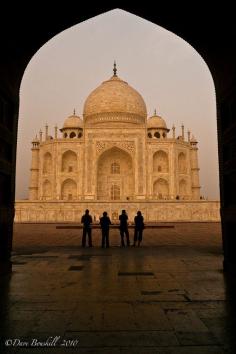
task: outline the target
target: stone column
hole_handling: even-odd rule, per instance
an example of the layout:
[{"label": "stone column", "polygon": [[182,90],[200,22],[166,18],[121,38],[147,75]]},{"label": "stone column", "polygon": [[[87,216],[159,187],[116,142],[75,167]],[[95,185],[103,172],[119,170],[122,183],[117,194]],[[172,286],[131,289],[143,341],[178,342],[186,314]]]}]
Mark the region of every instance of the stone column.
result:
[{"label": "stone column", "polygon": [[134,172],[134,196],[136,200],[138,193],[138,179],[139,175],[138,170],[138,144],[136,139],[135,143],[135,147],[133,159],[132,164],[133,162]]},{"label": "stone column", "polygon": [[31,151],[32,151],[32,155],[31,170],[30,168],[31,174],[30,180],[29,195],[29,199],[32,200],[38,200],[38,192],[39,172],[39,142],[37,138],[34,141],[33,139],[32,146],[33,144]]},{"label": "stone column", "polygon": [[192,138],[190,144],[191,144],[190,155],[191,172],[192,188],[192,199],[200,199],[200,192],[199,175],[198,156],[198,151],[197,142],[195,138]]},{"label": "stone column", "polygon": [[[54,178],[53,183],[53,199],[59,200],[57,191],[58,187],[58,168],[58,142],[54,141],[53,148],[53,161],[54,159],[53,168],[53,174]],[[56,138],[56,133],[55,135],[55,140]]]},{"label": "stone column", "polygon": [[175,158],[175,144],[173,143],[172,142],[169,151],[169,195],[171,199],[175,199],[176,195],[176,177]]},{"label": "stone column", "polygon": [[89,139],[88,144],[87,154],[86,158],[87,164],[87,191],[90,195],[92,192],[92,141],[93,140]]},{"label": "stone column", "polygon": [[57,143],[57,155],[56,172],[57,170],[56,174],[57,178],[56,176],[56,199],[61,200],[61,193],[62,175],[62,151],[63,145]]},{"label": "stone column", "polygon": [[148,192],[147,187],[147,154],[147,143],[146,132],[146,128],[143,132],[143,139],[144,147],[142,153],[143,172],[143,198],[146,199],[147,197]]},{"label": "stone column", "polygon": [[153,197],[153,191],[152,187],[153,179],[153,154],[152,150],[151,145],[147,144],[147,167],[146,165],[147,173],[147,191],[148,199],[152,199]]},{"label": "stone column", "polygon": [[144,182],[143,177],[144,172],[143,169],[144,165],[143,156],[143,144],[141,136],[138,142],[138,193],[139,195],[143,195],[143,187]]},{"label": "stone column", "polygon": [[79,145],[78,158],[78,176],[80,176],[79,179],[79,191],[80,198],[84,199],[85,186],[84,179],[85,170],[84,166],[85,160],[85,141],[83,144]]},{"label": "stone column", "polygon": [[93,200],[94,198],[94,174],[97,171],[93,171],[93,169],[95,161],[93,161],[95,158],[94,154],[93,137],[94,139],[93,134],[89,133],[88,133],[86,137],[85,152],[85,179],[84,179],[86,187],[85,195],[85,199],[89,200]]},{"label": "stone column", "polygon": [[92,164],[92,169],[90,170],[91,176],[91,189],[93,197],[94,200],[97,194],[97,171],[96,167],[97,163],[95,156],[96,156],[96,145],[95,141],[92,141],[91,148],[92,154],[91,159],[92,157],[91,166]]}]

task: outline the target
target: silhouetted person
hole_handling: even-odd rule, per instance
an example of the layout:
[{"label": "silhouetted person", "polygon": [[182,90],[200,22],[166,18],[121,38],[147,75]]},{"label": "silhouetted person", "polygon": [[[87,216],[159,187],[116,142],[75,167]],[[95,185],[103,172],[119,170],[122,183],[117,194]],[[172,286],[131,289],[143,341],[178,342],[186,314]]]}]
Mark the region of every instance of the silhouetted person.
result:
[{"label": "silhouetted person", "polygon": [[130,244],[129,238],[128,223],[128,217],[125,210],[122,210],[122,214],[119,217],[120,223],[120,227],[121,245],[123,247],[125,247],[124,239],[124,235],[126,235],[127,245],[128,247]]},{"label": "silhouetted person", "polygon": [[102,233],[102,247],[104,248],[106,245],[106,248],[109,248],[109,227],[111,223],[111,221],[109,217],[107,216],[107,212],[103,212],[103,217],[100,218],[100,222]]},{"label": "silhouetted person", "polygon": [[81,219],[81,223],[83,224],[83,228],[82,243],[82,247],[85,247],[86,245],[86,236],[88,233],[88,239],[89,247],[92,247],[92,238],[91,234],[92,228],[92,218],[90,214],[89,216],[89,211],[90,210],[86,209],[84,214]]},{"label": "silhouetted person", "polygon": [[139,212],[138,210],[137,215],[134,219],[135,226],[134,231],[134,242],[133,246],[135,247],[136,246],[136,242],[138,241],[138,245],[139,247],[142,241],[142,237],[144,226],[144,219],[140,210]]}]

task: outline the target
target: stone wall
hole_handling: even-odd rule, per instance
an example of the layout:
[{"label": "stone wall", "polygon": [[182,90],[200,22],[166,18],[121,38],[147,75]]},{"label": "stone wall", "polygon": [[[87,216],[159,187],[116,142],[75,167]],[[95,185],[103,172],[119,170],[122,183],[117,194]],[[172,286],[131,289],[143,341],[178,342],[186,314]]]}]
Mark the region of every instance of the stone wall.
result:
[{"label": "stone wall", "polygon": [[129,202],[95,202],[89,201],[83,202],[63,201],[65,202],[53,201],[40,201],[18,200],[15,203],[15,222],[35,222],[39,223],[52,222],[61,223],[74,222],[78,223],[80,221],[85,209],[89,209],[93,219],[97,221],[104,211],[107,211],[110,217],[115,221],[123,208],[128,212],[129,218],[132,222],[137,210],[141,210],[144,216],[146,222],[172,222],[176,221],[197,222],[207,222],[211,221],[216,222],[220,221],[220,201],[208,201],[204,200],[198,201],[151,201]]}]

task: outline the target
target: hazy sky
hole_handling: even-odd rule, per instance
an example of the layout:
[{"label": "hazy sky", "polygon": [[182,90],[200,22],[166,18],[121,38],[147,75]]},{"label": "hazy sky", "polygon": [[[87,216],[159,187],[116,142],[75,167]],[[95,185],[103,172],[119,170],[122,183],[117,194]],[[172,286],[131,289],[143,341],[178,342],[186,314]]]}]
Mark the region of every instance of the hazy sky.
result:
[{"label": "hazy sky", "polygon": [[142,95],[146,103],[149,116],[153,114],[154,108],[165,119],[168,127],[176,126],[176,135],[180,134],[182,123],[192,132],[199,142],[199,157],[201,193],[210,199],[219,199],[218,155],[217,151],[216,110],[214,84],[208,68],[198,53],[186,42],[172,33],[158,26],[131,14],[120,10],[113,10],[72,27],[54,37],[37,52],[30,62],[26,70],[21,84],[17,155],[16,199],[27,198],[30,173],[31,153],[31,140],[47,122],[49,126],[49,134],[53,135],[55,123],[61,128],[66,117],[72,114],[74,107],[82,119],[83,105],[89,93],[103,81],[111,77],[114,58],[117,62],[118,76],[126,81]]}]

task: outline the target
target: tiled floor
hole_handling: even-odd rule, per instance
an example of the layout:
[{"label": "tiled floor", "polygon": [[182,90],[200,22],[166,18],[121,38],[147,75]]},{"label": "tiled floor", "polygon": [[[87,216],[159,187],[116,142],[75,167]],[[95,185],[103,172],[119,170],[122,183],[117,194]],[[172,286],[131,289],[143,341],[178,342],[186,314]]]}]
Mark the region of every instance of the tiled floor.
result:
[{"label": "tiled floor", "polygon": [[[12,276],[0,279],[0,309],[1,319],[0,326],[1,344],[0,353],[33,354],[49,353],[134,354],[173,354],[236,353],[236,321],[234,280],[225,276],[222,270],[222,259],[220,225],[215,223],[184,224],[178,223],[173,228],[145,229],[143,244],[141,248],[120,248],[118,230],[111,230],[111,249],[100,249],[100,230],[93,230],[93,248],[81,248],[81,229],[56,229],[56,225],[15,225],[15,232]],[[48,345],[43,347],[24,347],[32,344],[33,339],[43,342],[47,341]],[[7,339],[18,339],[14,346],[6,347]],[[72,346],[71,339],[79,341]],[[67,343],[67,347],[61,345]]]}]

